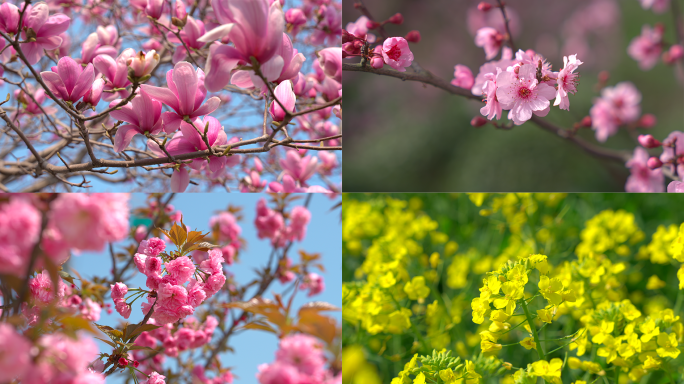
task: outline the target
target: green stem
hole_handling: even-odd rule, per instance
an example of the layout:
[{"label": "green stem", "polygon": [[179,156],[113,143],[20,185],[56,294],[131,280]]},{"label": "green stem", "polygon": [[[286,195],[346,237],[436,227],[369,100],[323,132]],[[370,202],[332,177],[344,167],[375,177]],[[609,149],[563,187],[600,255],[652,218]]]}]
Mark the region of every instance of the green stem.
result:
[{"label": "green stem", "polygon": [[536,328],[532,320],[532,317],[527,307],[525,300],[524,299],[520,301],[522,305],[523,309],[529,325],[532,332],[534,341],[535,341],[536,347],[540,360],[545,360],[545,355],[542,348],[538,335]]},{"label": "green stem", "polygon": [[684,301],[684,290],[679,290],[678,293],[675,306],[674,309],[674,313],[676,317],[679,313],[680,313],[683,301]]}]

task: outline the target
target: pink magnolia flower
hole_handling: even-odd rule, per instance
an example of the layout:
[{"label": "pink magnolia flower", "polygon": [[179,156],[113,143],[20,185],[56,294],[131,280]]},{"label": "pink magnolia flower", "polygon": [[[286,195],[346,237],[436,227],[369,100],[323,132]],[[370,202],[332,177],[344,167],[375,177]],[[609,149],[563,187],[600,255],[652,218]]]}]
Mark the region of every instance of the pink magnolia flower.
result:
[{"label": "pink magnolia flower", "polygon": [[302,10],[298,8],[289,8],[285,13],[285,20],[288,25],[288,29],[293,36],[294,37],[300,32],[302,27],[308,22],[306,16]]},{"label": "pink magnolia flower", "polygon": [[218,230],[219,236],[219,240],[225,242],[234,242],[238,241],[241,233],[241,228],[238,224],[234,215],[229,212],[221,212],[217,215],[212,217],[209,222],[211,227]]},{"label": "pink magnolia flower", "polygon": [[569,102],[568,93],[575,94],[577,91],[576,86],[578,81],[577,74],[573,73],[583,62],[577,60],[576,55],[570,55],[569,58],[564,55],[564,68],[558,73],[557,80],[558,87],[554,106],[560,105],[559,109],[569,110]]},{"label": "pink magnolia flower", "polygon": [[[23,106],[22,110],[17,112],[17,114],[24,114],[39,115],[43,113],[39,106],[43,104],[47,97],[45,91],[42,87],[36,91],[34,86],[30,84],[25,84],[29,94],[33,96],[32,98],[22,90],[17,88],[14,92],[14,96]],[[42,108],[48,115],[56,113],[57,109],[54,107],[46,106],[42,106]]]},{"label": "pink magnolia flower", "polygon": [[267,192],[282,193],[307,193],[307,188],[302,188],[298,186],[296,181],[289,174],[285,174],[282,179],[282,184],[276,181],[269,183]]},{"label": "pink magnolia flower", "polygon": [[94,79],[94,72],[92,64],[88,64],[85,69],[75,61],[69,57],[62,57],[59,61],[57,66],[52,68],[52,72],[41,72],[41,76],[45,83],[53,94],[61,99],[75,103],[89,91]]},{"label": "pink magnolia flower", "polygon": [[634,152],[633,158],[629,160],[626,165],[630,170],[631,174],[626,183],[625,188],[626,192],[642,193],[647,192],[665,192],[664,181],[664,176],[661,169],[650,169],[647,164],[649,156],[646,150],[641,147],[637,147]]},{"label": "pink magnolia flower", "polygon": [[402,37],[392,37],[385,40],[382,47],[382,53],[384,62],[400,72],[405,72],[405,67],[410,66],[414,58],[413,55],[408,46],[408,42]]},{"label": "pink magnolia flower", "polygon": [[181,165],[178,169],[174,170],[171,179],[171,190],[176,193],[180,193],[184,192],[187,188],[190,180],[189,175],[189,171],[185,165]]},{"label": "pink magnolia flower", "polygon": [[598,141],[603,142],[610,136],[616,134],[620,125],[631,123],[637,120],[641,112],[639,104],[641,100],[641,94],[631,82],[622,82],[613,87],[607,87],[602,90],[601,97],[594,100],[594,104],[590,110],[590,114],[592,123],[592,127],[596,132],[596,137]]},{"label": "pink magnolia flower", "polygon": [[163,117],[164,130],[168,133],[172,133],[181,127],[181,122],[185,119],[194,120],[200,116],[206,115],[217,109],[221,100],[217,97],[212,97],[203,104],[206,94],[204,78],[204,73],[199,67],[195,71],[192,65],[184,60],[174,65],[174,69],[168,71],[166,75],[168,88],[163,88],[151,86],[144,84],[140,87],[144,90],[153,98],[167,105],[173,109],[173,112],[164,112]]},{"label": "pink magnolia flower", "polygon": [[[129,196],[125,194],[114,193],[110,194],[104,193],[96,194],[62,194],[52,204],[52,209],[49,215],[49,225],[60,232],[64,242],[72,248],[83,250],[99,251],[108,243],[122,240],[128,236],[129,226],[128,216],[129,212],[128,205]],[[82,235],[88,232],[88,236]]]},{"label": "pink magnolia flower", "polygon": [[337,168],[339,164],[335,153],[331,151],[322,151],[318,154],[318,158],[321,160],[321,164],[319,168],[319,173],[326,175],[330,175],[333,169]]},{"label": "pink magnolia flower", "polygon": [[310,156],[301,157],[297,151],[293,150],[288,150],[285,159],[280,159],[280,166],[295,179],[303,183],[313,176],[317,169],[317,158]]},{"label": "pink magnolia flower", "polygon": [[39,239],[41,224],[41,214],[34,206],[24,200],[15,198],[11,198],[9,202],[0,205],[0,273],[13,274],[21,276],[25,275],[31,252]]},{"label": "pink magnolia flower", "polygon": [[634,38],[628,47],[627,51],[630,56],[639,63],[640,70],[650,70],[659,60],[662,49],[662,38],[663,32],[662,27],[658,27],[652,28],[647,25],[643,25],[641,35]]},{"label": "pink magnolia flower", "polygon": [[112,25],[105,27],[99,26],[97,31],[90,34],[82,44],[81,59],[81,63],[92,63],[94,58],[100,55],[106,55],[113,58],[117,56],[118,50],[114,45],[116,44],[118,34],[115,27]]},{"label": "pink magnolia flower", "polygon": [[89,104],[93,107],[97,106],[101,98],[104,88],[105,83],[101,76],[102,75],[98,75],[97,79],[93,82],[90,88],[83,97],[83,102]]},{"label": "pink magnolia flower", "polygon": [[490,27],[483,27],[478,30],[475,39],[475,46],[482,47],[485,51],[487,61],[488,60],[493,59],[498,53],[502,45],[504,38],[504,36],[495,29]]},{"label": "pink magnolia flower", "polygon": [[160,61],[160,57],[155,50],[150,50],[145,54],[141,51],[134,56],[128,58],[126,63],[133,71],[134,76],[141,77],[150,74]]},{"label": "pink magnolia flower", "polygon": [[471,89],[474,83],[474,79],[473,75],[471,71],[467,66],[459,64],[455,66],[454,78],[451,82],[452,85],[463,88],[467,89]]},{"label": "pink magnolia flower", "polygon": [[42,51],[57,49],[62,43],[62,38],[58,36],[67,30],[70,24],[71,19],[67,16],[60,13],[49,16],[49,6],[44,2],[40,2],[29,6],[23,19],[22,40],[26,41],[30,38],[26,31],[32,31],[35,35],[35,42],[22,43],[22,50],[28,62],[32,65],[37,63],[44,56]]},{"label": "pink magnolia flower", "polygon": [[276,100],[272,101],[269,111],[274,121],[283,121],[288,113],[281,108],[281,104],[288,112],[292,113],[294,110],[296,102],[296,97],[293,91],[291,81],[287,80],[279,84],[274,90],[274,94],[279,103]]},{"label": "pink magnolia flower", "polygon": [[330,47],[322,50],[317,53],[320,67],[323,69],[326,76],[330,77],[339,82],[341,82],[342,76],[342,49],[339,47]]},{"label": "pink magnolia flower", "polygon": [[643,9],[652,9],[656,13],[661,13],[666,12],[669,8],[670,4],[670,0],[639,0],[641,4]]},{"label": "pink magnolia flower", "polygon": [[318,23],[311,36],[309,37],[308,42],[313,45],[318,45],[323,44],[327,41],[328,45],[339,44],[339,37],[342,33],[342,17],[341,12],[337,10],[333,4],[329,4],[320,6],[318,13]]},{"label": "pink magnolia flower", "polygon": [[183,284],[189,280],[193,276],[195,272],[195,266],[192,261],[187,256],[183,256],[167,263],[166,264],[166,269],[167,273],[177,281],[177,284]]},{"label": "pink magnolia flower", "polygon": [[19,20],[20,16],[18,7],[13,4],[8,2],[4,2],[0,7],[0,28],[3,32],[8,33],[16,34],[20,30],[19,25]]},{"label": "pink magnolia flower", "polygon": [[[138,95],[134,97],[132,101],[116,110],[111,111],[110,114],[113,118],[128,123],[119,127],[114,138],[114,150],[121,153],[130,143],[136,134],[144,135],[149,134],[154,135],[160,133],[162,129],[162,121],[161,116],[162,110],[162,106],[161,102],[154,100],[142,89]],[[116,99],[110,103],[110,107],[116,106],[121,100]]]},{"label": "pink magnolia flower", "polygon": [[155,19],[159,19],[162,15],[164,8],[165,0],[147,0],[147,5],[145,9],[146,14],[151,17]]},{"label": "pink magnolia flower", "polygon": [[[204,47],[205,43],[197,40],[206,33],[204,23],[200,20],[196,20],[192,17],[188,16],[186,24],[180,32],[180,36],[183,42],[191,49],[200,49]],[[167,32],[167,40],[172,43],[179,44],[175,49],[172,60],[174,64],[185,59],[187,56],[187,52],[181,41],[176,36],[173,32]]]},{"label": "pink magnolia flower", "polygon": [[520,125],[531,118],[533,112],[538,115],[544,116],[548,113],[550,106],[549,100],[553,98],[556,92],[554,88],[544,83],[538,83],[536,76],[536,68],[530,64],[525,64],[520,67],[517,75],[513,72],[502,72],[497,75],[496,81],[497,87],[496,94],[497,98],[503,109],[510,109],[508,118],[513,120],[516,125]]},{"label": "pink magnolia flower", "polygon": [[32,347],[31,343],[24,337],[16,332],[10,324],[4,322],[0,324],[0,381],[5,382],[12,382],[13,379],[23,380],[24,375],[31,367],[31,357],[30,350]]},{"label": "pink magnolia flower", "polygon": [[[107,80],[104,89],[108,91],[118,88],[126,88],[131,84],[128,78],[128,68],[127,63],[128,59],[135,56],[135,51],[131,48],[126,49],[115,59],[107,55],[99,55],[93,59],[93,64],[98,71],[102,73]],[[110,102],[115,99],[128,97],[131,93],[127,90],[123,90],[114,93],[106,92],[103,100]]]}]

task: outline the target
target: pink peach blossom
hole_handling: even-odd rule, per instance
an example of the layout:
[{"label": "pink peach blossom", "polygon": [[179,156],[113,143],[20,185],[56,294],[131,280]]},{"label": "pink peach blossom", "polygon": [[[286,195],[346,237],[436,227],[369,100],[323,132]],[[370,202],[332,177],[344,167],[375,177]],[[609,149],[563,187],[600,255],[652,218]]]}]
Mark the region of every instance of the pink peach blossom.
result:
[{"label": "pink peach blossom", "polygon": [[405,72],[405,67],[410,66],[414,58],[412,53],[409,48],[408,43],[403,37],[393,37],[386,39],[382,46],[382,53],[384,62],[400,72]]},{"label": "pink peach blossom", "polygon": [[662,51],[662,37],[663,33],[662,28],[657,27],[653,28],[647,25],[644,25],[640,36],[635,37],[631,42],[627,50],[630,56],[639,63],[640,70],[649,70],[655,66],[659,59]]},{"label": "pink peach blossom", "polygon": [[471,89],[474,83],[474,78],[472,73],[470,69],[466,66],[460,64],[455,66],[454,78],[451,82],[452,85],[463,88],[467,89]]},{"label": "pink peach blossom", "polygon": [[570,55],[569,57],[565,56],[563,58],[564,64],[564,68],[558,73],[557,80],[558,87],[554,106],[559,105],[559,109],[569,110],[569,100],[568,95],[569,93],[574,94],[577,92],[576,86],[578,81],[577,74],[573,73],[583,62],[579,61],[576,57],[578,55]]},{"label": "pink peach blossom", "polygon": [[495,29],[490,27],[483,27],[478,30],[475,39],[475,46],[482,47],[485,51],[487,61],[493,59],[498,53],[502,45],[504,38],[504,36]]},{"label": "pink peach blossom", "polygon": [[626,165],[630,170],[631,174],[626,183],[625,188],[626,192],[642,193],[647,192],[665,192],[664,181],[664,176],[661,169],[650,169],[647,164],[649,156],[646,150],[641,147],[637,147],[632,158],[628,161]]},{"label": "pink peach blossom", "polygon": [[594,104],[590,110],[590,114],[592,123],[592,129],[596,130],[596,137],[598,141],[603,142],[610,136],[616,134],[620,125],[628,124],[636,121],[639,117],[641,110],[639,104],[641,100],[641,94],[631,82],[622,82],[613,87],[607,87],[602,90],[601,97],[594,100]]},{"label": "pink peach blossom", "polygon": [[508,118],[514,121],[515,125],[520,125],[531,118],[533,112],[538,115],[545,116],[550,107],[550,99],[554,98],[556,92],[554,88],[544,83],[538,83],[536,76],[536,68],[530,64],[525,64],[520,67],[517,75],[513,72],[502,72],[497,75],[496,82],[498,87],[496,91],[497,98],[503,109],[510,109]]}]

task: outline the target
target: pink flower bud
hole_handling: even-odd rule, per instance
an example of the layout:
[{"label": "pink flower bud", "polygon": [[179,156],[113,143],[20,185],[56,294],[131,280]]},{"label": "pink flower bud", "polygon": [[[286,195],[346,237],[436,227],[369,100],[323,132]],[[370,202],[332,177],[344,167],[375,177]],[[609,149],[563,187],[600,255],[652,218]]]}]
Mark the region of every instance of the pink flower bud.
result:
[{"label": "pink flower bud", "polygon": [[372,59],[371,57],[370,63],[371,67],[376,69],[380,69],[383,67],[384,63],[383,59],[379,57],[373,57]]},{"label": "pink flower bud", "polygon": [[470,124],[474,127],[479,127],[483,126],[488,123],[488,120],[481,116],[476,116],[471,120]]},{"label": "pink flower bud", "polygon": [[175,13],[177,18],[179,19],[183,19],[187,16],[186,5],[182,0],[176,0],[175,9]]},{"label": "pink flower bud", "polygon": [[381,24],[377,22],[370,20],[366,23],[367,30],[368,29],[374,29],[378,28]]},{"label": "pink flower bud", "polygon": [[655,157],[650,157],[647,162],[647,164],[648,168],[652,169],[656,169],[661,167],[663,164],[663,163],[659,158]]},{"label": "pink flower bud", "polygon": [[118,360],[118,363],[120,367],[124,367],[128,365],[128,361],[124,358],[123,357]]},{"label": "pink flower bud", "polygon": [[584,127],[591,127],[592,125],[592,120],[590,116],[585,116],[581,121],[581,125]]},{"label": "pink flower bud", "polygon": [[408,42],[415,43],[419,43],[421,39],[421,35],[420,35],[419,31],[415,30],[411,30],[413,31],[409,31],[406,35],[405,38]]},{"label": "pink flower bud", "polygon": [[160,61],[160,58],[154,49],[145,54],[141,51],[136,55],[127,59],[126,64],[133,70],[136,77],[141,77],[150,74]]},{"label": "pink flower bud", "polygon": [[637,123],[638,126],[644,128],[651,128],[655,126],[657,122],[657,118],[652,114],[643,114]]},{"label": "pink flower bud", "polygon": [[608,81],[610,77],[610,76],[609,72],[604,70],[604,71],[599,72],[598,77],[598,79],[600,83],[604,83]]},{"label": "pink flower bud", "polygon": [[133,363],[132,363],[135,368],[137,368],[139,365],[140,364],[139,361],[135,360],[134,359]]},{"label": "pink flower bud", "polygon": [[480,2],[477,7],[479,11],[483,12],[487,12],[492,8],[491,4],[484,2]]},{"label": "pink flower bud", "polygon": [[400,14],[402,13],[396,13],[395,15],[391,16],[388,20],[389,23],[400,25],[402,24],[404,20],[402,15]]},{"label": "pink flower bud", "polygon": [[669,65],[673,64],[677,61],[684,57],[684,48],[680,45],[672,45],[669,50],[663,53],[662,58],[664,62]]},{"label": "pink flower bud", "polygon": [[659,147],[663,144],[657,140],[651,135],[650,134],[648,135],[639,135],[638,140],[638,141],[643,147],[648,148],[655,148]]},{"label": "pink flower bud", "polygon": [[83,101],[90,104],[90,105],[95,106],[99,103],[102,93],[104,86],[104,80],[100,77],[94,81],[89,91],[83,96]]},{"label": "pink flower bud", "polygon": [[162,15],[164,8],[164,4],[165,4],[164,0],[148,0],[147,5],[145,9],[146,14],[151,17],[155,19],[159,19]]}]

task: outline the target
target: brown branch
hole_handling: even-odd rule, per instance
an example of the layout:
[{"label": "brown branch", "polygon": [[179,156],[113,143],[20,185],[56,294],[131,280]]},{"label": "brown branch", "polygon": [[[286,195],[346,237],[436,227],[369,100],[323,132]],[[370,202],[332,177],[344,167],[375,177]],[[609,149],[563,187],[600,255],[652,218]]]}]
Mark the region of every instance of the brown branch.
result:
[{"label": "brown branch", "polygon": [[501,0],[497,0],[498,5],[501,10],[504,21],[505,28],[507,35],[507,39],[511,49],[512,49],[514,53],[516,50],[515,45],[512,38],[512,34],[509,27],[509,19],[506,12],[504,2]]},{"label": "brown branch", "polygon": [[[417,72],[400,72],[390,69],[376,69],[369,67],[364,67],[358,64],[343,63],[343,70],[348,71],[366,72],[371,73],[398,78],[404,80],[420,82],[425,84],[429,84],[453,94],[472,99],[480,100],[479,96],[472,95],[468,90],[454,86],[441,79],[437,78],[426,72],[421,73]],[[585,151],[595,156],[621,162],[627,162],[631,157],[630,152],[607,149],[588,142],[581,138],[574,135],[573,133],[535,115],[533,115],[531,121],[543,129],[554,133],[558,136],[575,144]]]}]

